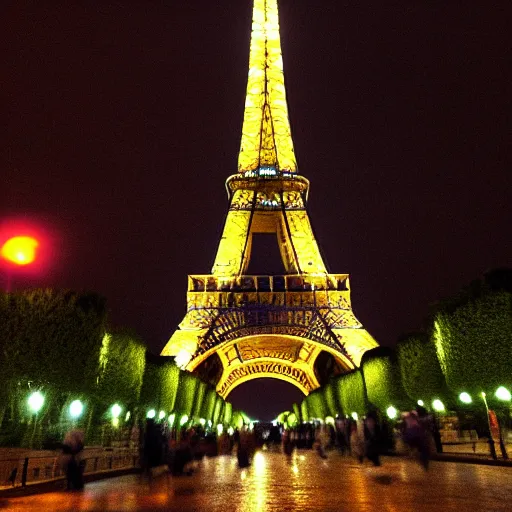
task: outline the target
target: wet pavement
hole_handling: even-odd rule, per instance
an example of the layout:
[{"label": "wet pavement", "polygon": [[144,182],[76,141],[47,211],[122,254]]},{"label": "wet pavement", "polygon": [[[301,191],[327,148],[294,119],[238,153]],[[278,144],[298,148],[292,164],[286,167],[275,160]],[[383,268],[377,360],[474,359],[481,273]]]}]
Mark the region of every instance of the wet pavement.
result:
[{"label": "wet pavement", "polygon": [[43,510],[112,511],[157,510],[223,512],[334,511],[411,511],[508,511],[512,510],[512,468],[495,467],[461,463],[433,462],[427,473],[413,460],[395,457],[383,459],[383,465],[377,469],[365,464],[361,466],[355,461],[331,452],[326,460],[321,459],[312,451],[298,451],[290,459],[281,454],[262,451],[256,454],[250,469],[239,470],[235,457],[222,456],[203,460],[192,476],[174,477],[164,475],[154,478],[149,482],[138,475],[130,475],[86,484],[85,491],[75,493],[57,492],[0,500],[0,508],[8,510]]}]

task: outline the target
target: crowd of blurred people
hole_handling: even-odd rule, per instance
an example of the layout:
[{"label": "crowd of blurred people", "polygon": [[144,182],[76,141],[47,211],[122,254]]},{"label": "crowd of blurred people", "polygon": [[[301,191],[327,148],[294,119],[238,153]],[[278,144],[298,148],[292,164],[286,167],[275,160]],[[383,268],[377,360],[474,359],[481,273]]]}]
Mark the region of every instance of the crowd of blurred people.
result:
[{"label": "crowd of blurred people", "polygon": [[[239,468],[248,467],[256,450],[262,447],[276,451],[281,450],[288,457],[297,449],[315,450],[321,458],[327,458],[329,451],[337,451],[343,455],[353,457],[361,463],[366,459],[376,466],[381,465],[381,455],[395,452],[396,445],[400,446],[399,451],[403,451],[403,447],[417,454],[418,461],[428,470],[430,455],[434,445],[433,440],[436,434],[435,423],[425,409],[419,407],[415,410],[403,413],[399,421],[392,422],[373,411],[368,412],[364,417],[338,417],[329,422],[306,422],[292,428],[286,428],[282,425],[258,423],[250,428],[246,426],[230,431],[207,429],[201,424],[186,428],[170,428],[166,422],[158,422],[153,419],[147,419],[144,426],[138,429],[141,467],[147,475],[151,475],[154,468],[166,465],[171,475],[191,475],[197,462],[203,458],[236,453]],[[66,473],[68,489],[83,489],[83,465],[80,455],[83,449],[83,431],[70,431],[63,442],[62,466]]]}]

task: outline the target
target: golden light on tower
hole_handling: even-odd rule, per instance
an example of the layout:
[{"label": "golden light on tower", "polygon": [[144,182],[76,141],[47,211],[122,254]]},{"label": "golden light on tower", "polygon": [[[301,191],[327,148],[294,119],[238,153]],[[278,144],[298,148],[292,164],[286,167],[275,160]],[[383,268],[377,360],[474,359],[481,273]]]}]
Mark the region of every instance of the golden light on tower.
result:
[{"label": "golden light on tower", "polygon": [[[235,387],[254,378],[270,377],[290,382],[307,395],[322,384],[316,365],[330,361],[329,373],[348,371],[359,365],[363,352],[378,345],[355,316],[351,307],[349,274],[329,274],[312,229],[307,210],[309,180],[298,174],[287,109],[276,0],[254,0],[248,81],[237,173],[226,179],[229,207],[211,275],[189,275],[186,315],[162,351],[162,355],[174,356],[178,365],[211,381],[220,395],[226,398]],[[248,275],[254,237],[261,234],[275,235],[284,269],[284,275]]]},{"label": "golden light on tower", "polygon": [[277,0],[254,0],[248,79],[241,144],[238,163],[239,172],[244,173],[257,170],[266,166],[282,171],[294,173],[297,169],[287,107],[279,28]]}]

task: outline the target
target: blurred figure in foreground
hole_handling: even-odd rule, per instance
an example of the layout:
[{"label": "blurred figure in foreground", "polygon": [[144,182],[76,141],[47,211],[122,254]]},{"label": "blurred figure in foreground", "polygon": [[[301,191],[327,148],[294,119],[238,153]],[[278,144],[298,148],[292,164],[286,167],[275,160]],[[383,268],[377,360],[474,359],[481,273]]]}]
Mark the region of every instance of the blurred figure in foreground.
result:
[{"label": "blurred figure in foreground", "polygon": [[380,429],[377,416],[375,412],[371,411],[367,414],[364,423],[365,453],[367,458],[372,462],[374,466],[380,466],[380,456],[381,448]]},{"label": "blurred figure in foreground", "polygon": [[255,444],[254,435],[244,426],[240,432],[238,437],[237,454],[238,464],[240,468],[244,468],[249,466],[251,458],[254,452]]},{"label": "blurred figure in foreground", "polygon": [[364,457],[364,422],[360,419],[356,420],[358,421],[350,420],[350,451],[351,455],[357,459],[362,464]]},{"label": "blurred figure in foreground", "polygon": [[317,429],[315,433],[315,441],[314,446],[317,452],[321,458],[327,458],[327,455],[325,451],[327,445],[329,441],[329,434],[324,424],[321,424]]},{"label": "blurred figure in foreground", "polygon": [[430,451],[428,433],[425,424],[420,419],[417,411],[412,411],[403,415],[402,430],[402,438],[406,445],[413,450],[417,450],[419,457],[419,461],[426,471],[429,467]]},{"label": "blurred figure in foreground", "polygon": [[81,460],[81,453],[84,447],[84,435],[82,431],[78,430],[70,430],[65,436],[62,449],[62,466],[66,474],[67,490],[82,490],[84,486],[83,472],[85,467],[85,460]]}]

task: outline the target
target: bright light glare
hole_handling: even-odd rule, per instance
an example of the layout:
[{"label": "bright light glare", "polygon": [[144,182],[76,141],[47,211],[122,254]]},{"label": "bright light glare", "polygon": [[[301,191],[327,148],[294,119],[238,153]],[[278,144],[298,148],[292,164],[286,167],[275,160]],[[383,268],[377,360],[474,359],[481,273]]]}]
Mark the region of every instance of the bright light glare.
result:
[{"label": "bright light glare", "polygon": [[389,406],[386,411],[389,418],[391,419],[395,419],[397,416],[397,412],[398,412],[396,408],[392,406]]},{"label": "bright light glare", "polygon": [[420,400],[417,401],[417,405],[418,405],[422,407],[424,406],[424,401],[420,399]]},{"label": "bright light glare", "polygon": [[113,418],[119,418],[120,415],[122,410],[121,406],[119,404],[115,403],[111,408],[111,414]]},{"label": "bright light glare", "polygon": [[82,414],[84,406],[83,405],[81,401],[77,399],[72,402],[71,403],[69,407],[69,413],[72,418],[78,418]]},{"label": "bright light glare", "polygon": [[44,403],[44,396],[38,391],[36,391],[29,396],[28,401],[28,405],[32,412],[37,413],[39,412],[42,407]]},{"label": "bright light glare", "polygon": [[217,428],[218,435],[221,435],[223,432],[223,425],[218,423]]},{"label": "bright light glare", "polygon": [[146,418],[151,419],[155,418],[156,412],[154,409],[151,409],[147,412],[146,417]]},{"label": "bright light glare", "polygon": [[459,398],[461,402],[468,404],[472,403],[472,399],[470,395],[466,392],[462,392],[461,394],[460,392]]},{"label": "bright light glare", "polygon": [[200,418],[199,421],[199,423],[203,426],[205,425],[206,421],[204,418]]},{"label": "bright light glare", "polygon": [[175,363],[179,368],[184,369],[190,360],[192,356],[190,353],[185,350],[181,350],[175,357]]},{"label": "bright light glare", "polygon": [[40,243],[34,238],[27,236],[17,236],[12,238],[11,238],[4,243],[1,249],[1,256],[7,260],[18,265],[27,265],[33,262],[36,257],[36,250]]},{"label": "bright light glare", "polygon": [[175,418],[175,414],[170,414],[168,418],[169,424],[172,426],[174,422]]},{"label": "bright light glare", "polygon": [[351,415],[351,416],[356,422],[358,419],[358,414],[356,412],[352,412]]},{"label": "bright light glare", "polygon": [[435,399],[432,404],[433,407],[435,411],[440,412],[444,411],[445,409],[445,407],[441,400],[437,399]]},{"label": "bright light glare", "polygon": [[159,414],[159,419],[162,420],[165,416],[165,411],[160,411]]},{"label": "bright light glare", "polygon": [[181,417],[180,421],[180,425],[182,426],[187,423],[188,419],[188,417],[189,416],[185,415]]},{"label": "bright light glare", "polygon": [[502,386],[500,386],[496,391],[495,396],[499,399],[505,401],[510,401],[511,399],[511,395],[510,391],[506,388]]}]

